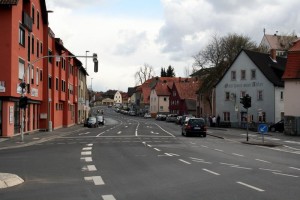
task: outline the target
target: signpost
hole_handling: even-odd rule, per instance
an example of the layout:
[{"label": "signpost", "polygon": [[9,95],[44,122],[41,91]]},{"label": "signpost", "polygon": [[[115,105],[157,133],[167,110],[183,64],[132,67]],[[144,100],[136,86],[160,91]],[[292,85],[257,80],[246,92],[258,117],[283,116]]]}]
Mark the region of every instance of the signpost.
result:
[{"label": "signpost", "polygon": [[264,144],[264,135],[267,131],[268,133],[268,126],[265,124],[260,124],[258,127],[258,132],[261,133],[262,137],[262,140]]}]

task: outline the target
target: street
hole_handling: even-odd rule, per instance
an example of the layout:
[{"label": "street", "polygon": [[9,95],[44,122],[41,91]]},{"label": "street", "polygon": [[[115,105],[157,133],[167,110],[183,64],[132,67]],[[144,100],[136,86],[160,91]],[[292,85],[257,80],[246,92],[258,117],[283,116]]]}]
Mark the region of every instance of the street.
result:
[{"label": "street", "polygon": [[[244,144],[239,141],[245,140],[245,132],[237,134],[237,130],[209,129],[207,137],[182,137],[180,126],[173,123],[124,115],[114,112],[112,108],[104,108],[105,125],[95,128],[84,128],[80,131],[26,147],[0,150],[0,172],[17,174],[24,179],[24,183],[17,186],[5,189],[0,189],[1,200],[16,199],[86,199],[121,200],[170,199],[174,200],[193,199],[205,199],[240,200],[265,199],[280,200],[284,199],[295,200],[299,199],[300,193],[300,164],[299,159],[300,153],[300,143],[287,139],[282,141],[283,145],[279,145],[273,148],[263,146]],[[266,136],[267,141],[279,141],[276,139]],[[260,137],[256,135],[250,132],[250,139]]]}]

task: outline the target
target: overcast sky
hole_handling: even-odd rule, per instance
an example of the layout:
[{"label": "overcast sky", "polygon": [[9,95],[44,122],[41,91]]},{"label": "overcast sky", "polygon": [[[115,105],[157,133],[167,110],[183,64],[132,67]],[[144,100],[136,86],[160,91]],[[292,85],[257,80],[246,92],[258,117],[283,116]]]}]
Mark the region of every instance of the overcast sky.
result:
[{"label": "overcast sky", "polygon": [[[249,37],[258,44],[262,40],[264,27],[267,34],[273,34],[277,31],[281,34],[289,34],[293,32],[300,36],[300,0],[253,0],[249,1],[241,0],[91,0],[87,1],[77,0],[46,0],[47,9],[55,12],[49,14],[49,25],[57,37],[62,39],[66,48],[76,55],[85,55],[88,49],[90,56],[94,52],[98,54],[99,66],[99,72],[94,74],[92,59],[88,59],[88,88],[92,86],[94,91],[105,91],[109,89],[114,89],[127,92],[127,88],[135,86],[134,73],[146,63],[154,67],[156,75],[160,76],[161,67],[166,68],[170,65],[175,68],[176,76],[186,77],[185,68],[191,68],[193,61],[192,56],[205,47],[214,34],[222,36],[232,33],[242,34]],[[80,59],[85,67],[86,59]]]}]

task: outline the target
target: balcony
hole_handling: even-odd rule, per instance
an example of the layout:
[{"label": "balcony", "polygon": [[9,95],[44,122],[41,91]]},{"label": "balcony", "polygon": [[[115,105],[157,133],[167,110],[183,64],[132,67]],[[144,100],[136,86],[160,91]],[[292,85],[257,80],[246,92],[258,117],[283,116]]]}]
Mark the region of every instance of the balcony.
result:
[{"label": "balcony", "polygon": [[23,25],[28,31],[32,32],[32,27],[33,21],[31,17],[25,12],[23,11],[22,19],[22,23]]}]

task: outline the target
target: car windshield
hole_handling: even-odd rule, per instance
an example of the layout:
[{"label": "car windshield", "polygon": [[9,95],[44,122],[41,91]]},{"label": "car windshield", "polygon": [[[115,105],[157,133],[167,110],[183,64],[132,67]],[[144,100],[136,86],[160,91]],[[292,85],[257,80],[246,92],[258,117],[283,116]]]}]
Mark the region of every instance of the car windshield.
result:
[{"label": "car windshield", "polygon": [[89,117],[89,120],[87,121],[92,122],[96,121],[96,118],[94,117]]}]

